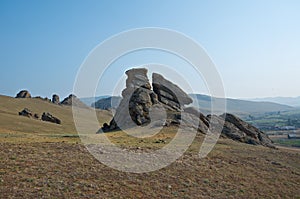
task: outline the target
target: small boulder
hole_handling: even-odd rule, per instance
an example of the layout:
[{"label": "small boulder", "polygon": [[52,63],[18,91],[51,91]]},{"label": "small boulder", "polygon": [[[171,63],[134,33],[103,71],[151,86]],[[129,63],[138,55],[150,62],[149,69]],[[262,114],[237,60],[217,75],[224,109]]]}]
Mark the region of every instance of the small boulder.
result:
[{"label": "small boulder", "polygon": [[33,114],[29,109],[25,108],[20,112],[19,113],[20,116],[24,116],[29,117],[29,118],[33,116]]},{"label": "small boulder", "polygon": [[50,122],[58,124],[61,124],[61,120],[55,117],[49,113],[48,112],[44,112],[41,119],[44,121]]},{"label": "small boulder", "polygon": [[33,117],[36,119],[39,119],[39,117],[40,119],[39,114],[35,113]]},{"label": "small boulder", "polygon": [[30,95],[29,91],[25,90],[20,91],[18,94],[17,94],[15,98],[31,98],[31,93]]}]

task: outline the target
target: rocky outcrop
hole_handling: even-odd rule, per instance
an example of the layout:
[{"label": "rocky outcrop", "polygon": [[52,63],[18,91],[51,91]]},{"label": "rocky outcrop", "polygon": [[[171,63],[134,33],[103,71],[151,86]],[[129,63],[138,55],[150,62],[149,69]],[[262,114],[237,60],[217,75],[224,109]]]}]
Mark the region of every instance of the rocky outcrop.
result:
[{"label": "rocky outcrop", "polygon": [[[109,124],[104,124],[102,130],[103,132],[119,129],[119,128],[124,129],[133,127],[146,125],[152,122],[158,124],[167,126],[180,124],[182,107],[191,103],[192,99],[180,88],[160,75],[155,73],[152,78],[153,91],[151,90],[151,86],[147,74],[147,69],[140,68],[138,69],[133,69],[126,71],[127,78],[126,81],[126,87],[122,92],[123,97],[119,105],[113,118]],[[165,117],[163,122],[161,117]]]},{"label": "rocky outcrop", "polygon": [[221,136],[227,138],[237,141],[249,144],[256,145],[261,145],[273,148],[275,148],[272,141],[271,140],[266,134],[250,124],[231,114],[227,113],[219,116],[212,116],[210,115],[206,117],[210,120],[214,117],[214,123],[210,126],[212,127],[212,131],[222,131]]},{"label": "rocky outcrop", "polygon": [[61,120],[55,117],[49,113],[48,112],[44,112],[42,115],[42,118],[40,118],[44,121],[50,122],[58,124],[61,124]]},{"label": "rocky outcrop", "polygon": [[150,109],[153,104],[157,103],[157,95],[151,90],[151,86],[149,80],[147,76],[147,69],[134,69],[126,71],[127,78],[126,83],[126,88],[122,92],[123,97],[117,109],[114,117],[111,121],[109,125],[108,124],[104,124],[102,131],[106,132],[107,131],[115,130],[120,128],[124,129],[125,128],[129,128],[133,127],[137,125],[146,125],[150,123]]},{"label": "rocky outcrop", "polygon": [[84,103],[79,100],[81,99],[78,99],[75,95],[71,94],[63,100],[60,104],[70,106],[74,106],[83,108],[87,108],[87,107]]},{"label": "rocky outcrop", "polygon": [[60,102],[60,99],[58,95],[54,94],[52,96],[52,103],[57,104],[61,103]]},{"label": "rocky outcrop", "polygon": [[156,126],[186,125],[195,129],[201,133],[206,134],[209,128],[214,134],[214,132],[223,132],[220,134],[224,137],[249,144],[273,147],[272,142],[268,137],[268,136],[258,129],[235,116],[231,114],[224,114],[220,116],[205,116],[196,109],[192,107],[186,107],[186,105],[191,104],[193,101],[183,90],[162,76],[154,72],[152,80],[153,90],[152,90],[147,75],[147,69],[132,69],[125,72],[128,77],[126,81],[126,87],[122,93],[123,97],[119,105],[113,118],[109,124],[105,123],[99,132],[105,132],[120,129],[126,129],[138,126],[142,126],[150,124]]},{"label": "rocky outcrop", "polygon": [[17,94],[15,98],[31,98],[31,93],[30,95],[29,91],[25,90],[20,91],[18,94]]},{"label": "rocky outcrop", "polygon": [[250,124],[231,114],[226,113],[220,116],[221,118],[225,120],[225,124],[223,130],[222,129],[222,134],[231,139],[250,144],[257,145],[262,145],[270,147],[273,147],[272,141],[269,138],[265,133],[261,131],[257,128]]}]

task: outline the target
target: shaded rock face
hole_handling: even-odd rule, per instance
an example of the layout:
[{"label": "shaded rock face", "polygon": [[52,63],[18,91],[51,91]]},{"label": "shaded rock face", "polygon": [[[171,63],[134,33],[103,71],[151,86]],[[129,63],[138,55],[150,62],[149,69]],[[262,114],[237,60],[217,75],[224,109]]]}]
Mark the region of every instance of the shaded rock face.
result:
[{"label": "shaded rock face", "polygon": [[137,125],[146,125],[150,123],[150,109],[153,104],[157,103],[157,95],[151,90],[151,86],[149,80],[147,76],[147,69],[134,69],[126,71],[127,78],[126,83],[126,88],[122,92],[122,99],[119,105],[116,110],[114,117],[109,124],[104,124],[101,130],[105,132],[113,130],[129,128],[133,127]]},{"label": "shaded rock face", "polygon": [[[271,140],[266,134],[250,124],[231,114],[227,113],[219,116],[211,116],[210,115],[206,118],[212,119],[210,118],[214,117],[214,121],[218,121],[212,127],[213,130],[222,130],[222,132],[221,136],[235,140],[241,142],[254,145],[261,145],[269,147],[274,148],[273,142]],[[223,123],[225,120],[224,126],[221,125],[223,120]]]},{"label": "shaded rock face", "polygon": [[87,107],[84,103],[79,100],[81,99],[78,99],[75,95],[71,94],[63,100],[60,104],[70,106],[74,106],[83,108],[87,108]]},{"label": "shaded rock face", "polygon": [[29,91],[25,90],[20,91],[18,94],[17,94],[15,98],[31,98],[31,93],[30,95]]},{"label": "shaded rock face", "polygon": [[150,123],[151,121],[149,114],[150,113],[150,109],[153,104],[154,99],[151,98],[155,98],[156,95],[151,91],[151,90],[140,87],[141,88],[137,88],[133,93],[129,101],[129,113],[131,117],[132,120],[138,125],[145,125]]},{"label": "shaded rock face", "polygon": [[267,135],[260,131],[260,130],[231,114],[224,114],[220,116],[205,116],[195,108],[185,106],[193,102],[191,98],[180,88],[162,76],[156,73],[153,74],[152,79],[153,92],[152,90],[147,75],[147,69],[133,69],[126,71],[128,77],[126,81],[126,87],[122,92],[123,97],[119,105],[116,110],[114,117],[109,124],[105,123],[99,132],[106,132],[120,129],[124,129],[151,124],[155,126],[185,125],[190,128],[193,128],[201,133],[206,134],[209,128],[213,132],[222,132],[221,136],[249,144],[273,147],[272,142]]},{"label": "shaded rock face", "polygon": [[183,90],[176,85],[169,81],[165,79],[162,75],[155,73],[153,73],[152,79],[153,91],[157,94],[158,98],[159,101],[167,105],[176,110],[181,110],[181,108],[185,105],[187,105],[193,102],[193,101],[190,96],[186,94]]},{"label": "shaded rock face", "polygon": [[57,104],[61,103],[60,102],[60,99],[58,95],[54,94],[53,93],[52,99],[52,103]]},{"label": "shaded rock face", "polygon": [[[240,135],[236,138],[240,141],[250,144],[257,145],[262,145],[270,147],[273,147],[272,141],[270,140],[268,136],[257,128],[250,124],[231,114],[224,114],[220,116],[221,118],[225,119],[225,127],[222,132],[225,135],[230,138],[236,137],[236,134]],[[228,131],[229,127],[228,126],[233,124],[233,128],[231,125],[230,127],[230,131]]]},{"label": "shaded rock face", "polygon": [[58,124],[61,124],[61,120],[55,117],[49,113],[48,112],[44,112],[42,115],[41,119],[44,121],[50,122]]}]

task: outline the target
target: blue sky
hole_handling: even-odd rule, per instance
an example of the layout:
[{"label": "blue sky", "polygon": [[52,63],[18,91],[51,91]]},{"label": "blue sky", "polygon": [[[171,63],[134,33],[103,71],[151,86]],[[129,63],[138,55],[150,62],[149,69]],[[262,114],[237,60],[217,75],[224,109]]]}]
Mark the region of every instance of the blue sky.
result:
[{"label": "blue sky", "polygon": [[[0,79],[0,93],[13,96],[21,89],[28,89],[33,95],[50,96],[54,93],[58,93],[62,98],[72,92],[73,84],[78,70],[84,59],[94,47],[107,38],[122,31],[134,28],[151,27],[159,27],[173,29],[183,33],[192,38],[204,47],[215,63],[222,78],[227,96],[237,98],[249,98],[273,96],[300,96],[300,59],[300,1],[252,0],[246,1],[173,1],[169,0],[161,1],[156,0],[124,1],[70,1],[27,1],[1,0],[0,5],[0,64],[1,68]],[[106,95],[112,82],[108,82],[108,86],[98,93]],[[201,79],[198,92],[204,92]],[[197,83],[197,78],[193,81]]]}]

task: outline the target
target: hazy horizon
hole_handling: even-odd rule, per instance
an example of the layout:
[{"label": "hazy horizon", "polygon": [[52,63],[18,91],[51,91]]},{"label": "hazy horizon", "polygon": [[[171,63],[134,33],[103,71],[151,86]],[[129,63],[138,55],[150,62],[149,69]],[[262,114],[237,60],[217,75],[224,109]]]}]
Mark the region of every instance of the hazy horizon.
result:
[{"label": "hazy horizon", "polygon": [[[91,50],[100,43],[111,36],[130,29],[148,27],[158,27],[170,29],[180,32],[195,40],[205,49],[215,64],[223,81],[226,97],[231,98],[243,99],[273,97],[295,97],[300,96],[300,87],[296,86],[300,84],[300,63],[299,59],[300,45],[300,18],[300,1],[232,1],[190,1],[186,2],[178,1],[131,1],[131,3],[119,1],[90,1],[86,2],[78,1],[0,1],[0,22],[2,29],[0,33],[0,63],[2,70],[0,74],[0,94],[14,96],[22,89],[29,90],[33,96],[45,96],[49,97],[56,92],[62,98],[72,93],[74,80],[82,63]],[[176,58],[166,54],[148,51],[134,53],[123,59],[118,60],[100,85],[96,95],[104,95],[114,92],[120,92],[124,86],[124,71],[129,68],[146,65],[150,63],[160,63],[169,65],[179,74],[187,77],[194,93],[209,94],[204,81],[196,76],[189,66]],[[162,74],[175,83],[180,85],[186,92],[191,92],[186,84],[174,73],[162,68]],[[160,72],[154,68],[150,68],[150,72]]]}]

